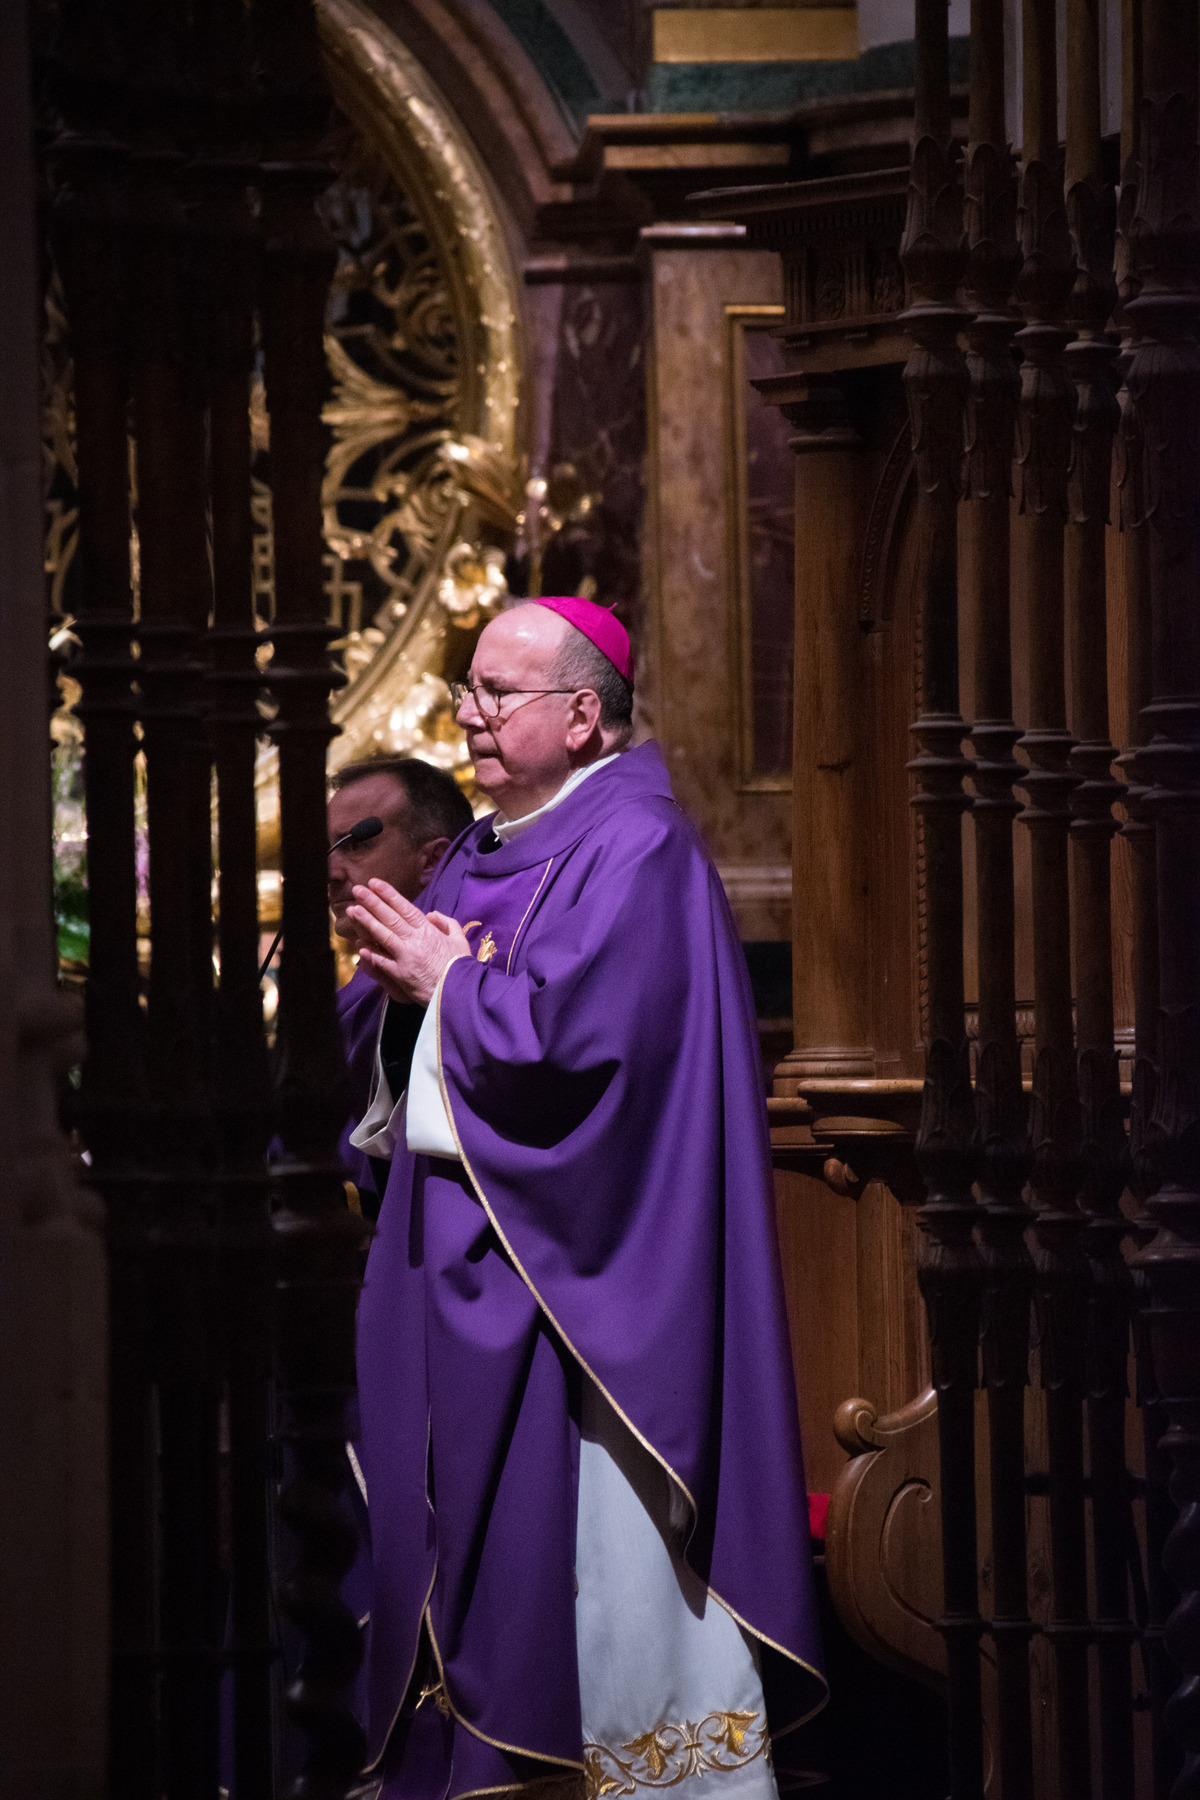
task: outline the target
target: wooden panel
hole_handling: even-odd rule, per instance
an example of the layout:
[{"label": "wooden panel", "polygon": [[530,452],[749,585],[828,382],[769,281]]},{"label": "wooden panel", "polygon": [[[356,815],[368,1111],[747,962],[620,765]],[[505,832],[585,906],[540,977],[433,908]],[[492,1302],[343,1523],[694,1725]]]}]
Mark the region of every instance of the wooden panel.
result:
[{"label": "wooden panel", "polygon": [[829,1492],[846,1459],[833,1434],[834,1414],[848,1394],[860,1392],[857,1256],[857,1202],[834,1194],[819,1179],[789,1171],[777,1171],[775,1178],[780,1250],[798,1391],[807,1483],[811,1492]]},{"label": "wooden panel", "polygon": [[857,1202],[857,1277],[859,1332],[858,1355],[858,1385],[854,1392],[870,1396],[882,1412],[896,1412],[927,1385],[929,1374],[928,1338],[923,1307],[915,1280],[916,1228],[912,1211],[901,1206],[882,1181],[869,1182]]},{"label": "wooden panel", "polygon": [[829,1493],[846,1460],[834,1434],[834,1416],[849,1395],[866,1395],[881,1413],[898,1410],[927,1384],[929,1363],[925,1317],[915,1281],[915,1228],[910,1210],[902,1208],[882,1182],[868,1183],[859,1198],[836,1194],[820,1179],[793,1171],[777,1170],[775,1177],[779,1238],[809,1489]]}]

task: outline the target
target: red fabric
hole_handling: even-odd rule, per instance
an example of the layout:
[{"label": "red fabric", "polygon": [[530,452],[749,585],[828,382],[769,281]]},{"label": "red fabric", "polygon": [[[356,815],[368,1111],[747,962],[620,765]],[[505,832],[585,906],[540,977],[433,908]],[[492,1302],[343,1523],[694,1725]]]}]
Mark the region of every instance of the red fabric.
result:
[{"label": "red fabric", "polygon": [[629,636],[625,629],[610,611],[581,597],[539,597],[533,602],[555,612],[566,619],[596,645],[632,686],[634,677],[634,661]]},{"label": "red fabric", "polygon": [[827,1494],[808,1493],[808,1501],[810,1532],[814,1541],[825,1541],[827,1517],[831,1497]]}]

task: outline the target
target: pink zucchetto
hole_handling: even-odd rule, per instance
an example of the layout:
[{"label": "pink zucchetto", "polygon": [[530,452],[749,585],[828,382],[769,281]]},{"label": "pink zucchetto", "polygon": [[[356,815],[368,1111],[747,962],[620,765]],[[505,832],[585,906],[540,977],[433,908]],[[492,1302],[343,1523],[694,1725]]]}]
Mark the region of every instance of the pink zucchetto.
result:
[{"label": "pink zucchetto", "polygon": [[634,658],[628,633],[611,611],[579,596],[560,597],[531,597],[529,603],[545,607],[561,616],[586,636],[608,659],[632,687],[634,676]]}]

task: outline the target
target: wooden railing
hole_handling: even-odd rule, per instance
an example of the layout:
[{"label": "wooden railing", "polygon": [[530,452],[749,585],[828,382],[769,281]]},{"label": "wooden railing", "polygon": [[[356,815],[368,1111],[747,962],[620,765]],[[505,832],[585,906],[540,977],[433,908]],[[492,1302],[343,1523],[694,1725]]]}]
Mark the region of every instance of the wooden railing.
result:
[{"label": "wooden railing", "polygon": [[[276,1460],[287,1535],[278,1593],[300,1649],[285,1701],[306,1746],[297,1775],[306,1794],[342,1793],[362,1762],[362,1735],[346,1701],[361,1652],[356,1623],[338,1595],[356,1540],[340,1504],[353,1384],[353,1323],[362,1221],[347,1209],[336,1149],[346,1104],[326,906],[325,758],[331,686],[320,519],[325,300],[335,254],[313,204],[331,176],[318,151],[330,107],[310,0],[199,7],[67,0],[45,75],[53,251],[65,296],[74,368],[80,521],[76,676],[84,725],[91,950],[79,1129],[107,1212],[111,1302],[110,1429],[112,1648],[110,1791],[126,1800],[215,1791],[226,1776],[240,1794],[275,1792],[272,1672],[280,1657],[268,1568],[268,1477]],[[274,1078],[263,1038],[255,867],[255,753],[268,713],[279,750],[285,936]],[[276,546],[275,613],[264,633],[253,605],[249,401],[257,338],[263,360],[271,432],[270,475]],[[134,763],[145,755],[151,944],[148,986],[139,1004]],[[218,973],[214,978],[212,778],[216,769]],[[270,641],[274,657],[265,675],[256,653]]]}]

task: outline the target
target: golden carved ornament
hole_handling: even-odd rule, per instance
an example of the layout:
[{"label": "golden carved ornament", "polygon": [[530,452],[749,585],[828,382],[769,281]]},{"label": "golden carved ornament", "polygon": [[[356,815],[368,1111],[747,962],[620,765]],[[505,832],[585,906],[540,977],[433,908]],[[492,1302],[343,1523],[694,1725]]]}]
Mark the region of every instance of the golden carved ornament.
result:
[{"label": "golden carved ornament", "polygon": [[[370,616],[353,621],[339,644],[349,680],[333,709],[343,734],[331,748],[333,766],[380,748],[407,749],[466,772],[466,747],[441,688],[466,666],[478,627],[503,603],[502,550],[513,540],[520,503],[516,433],[520,357],[516,284],[489,178],[425,72],[384,23],[357,0],[319,0],[318,13],[327,64],[338,104],[390,187],[391,217],[379,219],[393,271],[381,279],[370,257],[361,255],[351,310],[395,318],[383,354],[360,330],[361,318],[340,325],[331,307],[331,365],[336,391],[325,415],[334,435],[325,484],[326,538],[344,564],[363,555],[385,589]],[[371,524],[364,534],[352,496],[365,459],[370,468]],[[402,221],[396,203],[402,194],[410,216]],[[430,713],[424,703],[435,692],[441,704]]]}]

